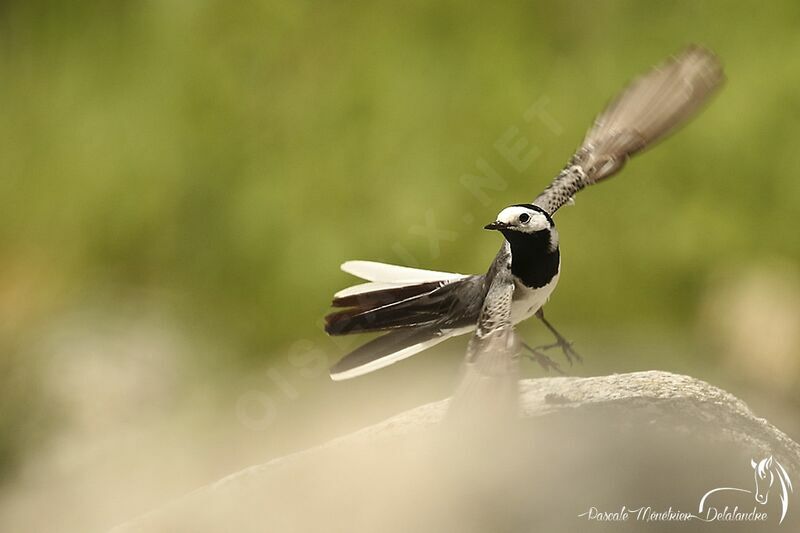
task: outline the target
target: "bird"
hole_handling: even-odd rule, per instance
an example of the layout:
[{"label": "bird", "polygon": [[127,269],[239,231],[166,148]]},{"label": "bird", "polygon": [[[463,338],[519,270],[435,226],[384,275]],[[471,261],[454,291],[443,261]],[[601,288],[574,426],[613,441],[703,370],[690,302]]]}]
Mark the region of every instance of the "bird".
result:
[{"label": "bird", "polygon": [[345,261],[340,270],[366,281],[337,292],[331,303],[336,310],[325,317],[325,331],[330,335],[378,332],[384,333],[346,355],[330,369],[330,377],[336,381],[357,377],[390,365],[434,346],[450,338],[475,331],[480,313],[492,282],[502,269],[510,266],[514,287],[510,321],[517,324],[535,315],[555,335],[556,343],[536,349],[526,346],[533,358],[546,368],[559,369],[544,353],[544,349],[560,346],[570,363],[578,356],[569,343],[545,318],[543,308],[558,283],[561,263],[558,233],[552,216],[582,189],[616,175],[632,156],[654,145],[684,125],[698,113],[720,89],[725,79],[722,64],[713,52],[703,46],[691,45],[628,84],[597,116],[581,144],[560,172],[532,202],[512,205],[503,209],[485,229],[499,231],[505,239],[486,273],[472,275],[419,269],[370,261]]}]

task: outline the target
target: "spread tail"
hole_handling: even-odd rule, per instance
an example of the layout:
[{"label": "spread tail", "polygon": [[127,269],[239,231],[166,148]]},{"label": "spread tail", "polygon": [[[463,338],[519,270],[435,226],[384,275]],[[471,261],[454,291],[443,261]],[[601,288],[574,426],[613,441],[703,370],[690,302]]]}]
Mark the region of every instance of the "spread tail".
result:
[{"label": "spread tail", "polygon": [[345,380],[366,374],[387,366],[416,354],[441,342],[449,337],[452,333],[443,333],[433,327],[410,329],[394,331],[371,341],[358,348],[346,356],[330,369],[330,377],[335,381]]},{"label": "spread tail", "polygon": [[436,291],[442,287],[470,277],[460,274],[430,271],[366,261],[348,261],[342,265],[342,270],[370,281],[336,292],[331,306],[341,309],[325,316],[325,331],[331,335],[342,335],[354,333],[386,330],[428,324],[440,317],[441,305],[445,296]]}]

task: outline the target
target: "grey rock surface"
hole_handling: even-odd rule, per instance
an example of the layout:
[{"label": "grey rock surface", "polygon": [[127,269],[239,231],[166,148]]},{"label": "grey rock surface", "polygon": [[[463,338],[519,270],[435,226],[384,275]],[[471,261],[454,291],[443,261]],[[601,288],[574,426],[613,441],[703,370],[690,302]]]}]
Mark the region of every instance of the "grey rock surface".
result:
[{"label": "grey rock surface", "polygon": [[[721,524],[654,522],[618,523],[590,522],[580,515],[592,508],[612,511],[621,508],[677,509],[696,512],[699,497],[716,486],[737,486],[752,490],[753,472],[749,460],[774,456],[794,478],[800,480],[800,446],[729,393],[692,377],[655,371],[584,378],[560,377],[520,381],[520,418],[503,430],[494,425],[482,435],[481,420],[475,420],[476,432],[443,424],[449,399],[424,405],[325,444],[242,470],[112,530],[116,533],[168,531],[587,531],[603,530],[622,531],[705,531]],[[776,496],[763,508],[770,514],[767,523],[724,523],[724,531],[796,530],[800,505],[791,506],[786,520],[778,527],[779,504]],[[751,495],[735,494],[720,504],[749,510],[756,506]]]}]

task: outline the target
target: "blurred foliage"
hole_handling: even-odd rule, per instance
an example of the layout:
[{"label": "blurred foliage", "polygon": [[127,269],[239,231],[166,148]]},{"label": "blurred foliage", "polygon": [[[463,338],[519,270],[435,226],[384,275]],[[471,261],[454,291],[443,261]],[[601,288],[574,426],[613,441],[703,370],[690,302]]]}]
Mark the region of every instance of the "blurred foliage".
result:
[{"label": "blurred foliage", "polygon": [[[775,256],[796,264],[800,257],[797,223],[800,212],[800,123],[799,2],[509,2],[503,3],[411,2],[195,1],[161,0],[140,2],[4,2],[0,10],[0,313],[4,338],[34,340],[59,315],[99,299],[123,309],[131,301],[149,300],[176,313],[188,331],[228,347],[228,359],[207,364],[217,367],[260,364],[299,338],[328,343],[319,325],[333,291],[351,282],[336,268],[345,259],[364,258],[470,273],[485,270],[499,244],[498,236],[479,229],[505,205],[533,199],[563,165],[595,115],[626,81],[690,42],[704,43],[723,57],[730,83],[702,117],[674,138],[632,162],[617,179],[583,193],[557,216],[562,239],[563,277],[548,312],[562,328],[596,329],[608,339],[624,339],[640,328],[680,329],[692,323],[708,277],[724,266]],[[517,173],[498,153],[494,143],[514,126],[539,153],[530,170]],[[488,162],[508,184],[481,203],[458,179],[476,172],[479,158]],[[541,121],[524,121],[525,110],[539,102],[558,123],[559,135]],[[428,222],[449,234],[433,248],[422,230]],[[1,410],[0,428],[13,426],[24,404]],[[4,354],[2,367],[27,364],[24,358]],[[0,376],[2,389],[19,373],[11,370]],[[609,360],[605,369],[625,370]]]}]

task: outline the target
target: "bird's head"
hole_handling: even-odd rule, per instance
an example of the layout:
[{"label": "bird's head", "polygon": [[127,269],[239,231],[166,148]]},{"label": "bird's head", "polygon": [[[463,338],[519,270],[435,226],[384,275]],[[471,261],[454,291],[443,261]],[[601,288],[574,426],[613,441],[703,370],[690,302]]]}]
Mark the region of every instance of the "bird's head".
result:
[{"label": "bird's head", "polygon": [[528,247],[537,243],[545,246],[549,251],[554,251],[558,248],[559,238],[553,220],[545,210],[533,204],[519,204],[507,207],[500,212],[495,221],[485,226],[486,230],[496,230],[501,232],[512,247],[519,246]]},{"label": "bird's head", "polygon": [[520,204],[507,207],[500,212],[495,221],[485,226],[486,230],[496,230],[501,232],[508,238],[510,234],[535,234],[539,232],[550,232],[555,226],[553,220],[545,210],[533,204]]}]

